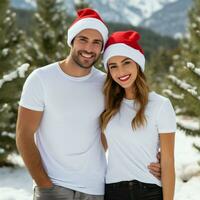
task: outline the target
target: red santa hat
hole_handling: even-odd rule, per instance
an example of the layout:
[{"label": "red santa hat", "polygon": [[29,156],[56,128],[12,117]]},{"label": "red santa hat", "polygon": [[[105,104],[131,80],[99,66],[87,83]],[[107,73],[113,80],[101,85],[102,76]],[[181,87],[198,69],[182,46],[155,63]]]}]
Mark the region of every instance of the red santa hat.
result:
[{"label": "red santa hat", "polygon": [[103,56],[103,61],[105,69],[107,70],[107,63],[110,58],[114,56],[123,56],[128,57],[134,61],[141,67],[142,71],[144,71],[145,65],[145,61],[144,52],[143,50],[138,43],[138,41],[140,38],[140,37],[139,33],[135,31],[129,30],[130,31],[126,31],[116,32],[114,33],[109,37],[107,42],[105,46],[105,50]]},{"label": "red santa hat", "polygon": [[70,47],[71,47],[71,43],[75,36],[80,32],[85,29],[94,29],[100,32],[103,38],[104,44],[106,43],[108,36],[108,29],[102,18],[100,16],[96,11],[90,8],[87,8],[77,11],[77,17],[69,28],[68,31],[68,37],[67,42]]}]

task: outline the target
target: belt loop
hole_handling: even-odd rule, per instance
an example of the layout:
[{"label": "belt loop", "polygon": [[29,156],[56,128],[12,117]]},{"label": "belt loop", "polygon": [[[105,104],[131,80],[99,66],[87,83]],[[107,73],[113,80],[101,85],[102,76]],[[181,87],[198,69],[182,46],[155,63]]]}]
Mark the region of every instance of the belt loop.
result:
[{"label": "belt loop", "polygon": [[142,182],[138,181],[140,190],[141,192],[143,190],[143,186]]},{"label": "belt loop", "polygon": [[80,192],[76,191],[74,191],[74,198],[75,200],[79,200],[80,198]]}]

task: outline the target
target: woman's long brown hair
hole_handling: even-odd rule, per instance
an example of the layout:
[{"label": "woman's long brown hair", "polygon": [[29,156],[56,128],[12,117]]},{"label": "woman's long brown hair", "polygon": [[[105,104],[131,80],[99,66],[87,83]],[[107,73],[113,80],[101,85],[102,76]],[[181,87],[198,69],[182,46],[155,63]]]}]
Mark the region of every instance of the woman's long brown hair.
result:
[{"label": "woman's long brown hair", "polygon": [[[118,84],[113,80],[108,69],[108,72],[106,80],[104,86],[103,90],[105,97],[105,109],[102,113],[100,117],[100,124],[102,132],[104,132],[107,125],[110,119],[119,111],[121,103],[125,95],[125,90]],[[141,70],[139,66],[138,67],[138,73],[135,81],[133,86],[133,90],[135,93],[135,102],[137,106],[138,110],[135,117],[134,117],[132,121],[132,125],[133,129],[146,125],[145,109],[148,102],[149,87],[148,87],[144,73]]]}]

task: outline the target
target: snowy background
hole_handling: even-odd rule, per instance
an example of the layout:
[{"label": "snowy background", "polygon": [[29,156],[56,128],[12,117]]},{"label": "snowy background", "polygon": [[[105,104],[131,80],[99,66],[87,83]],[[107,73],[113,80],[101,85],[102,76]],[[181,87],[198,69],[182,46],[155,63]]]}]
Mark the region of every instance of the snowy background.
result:
[{"label": "snowy background", "polygon": [[[186,30],[187,18],[187,13],[190,8],[192,4],[192,0],[100,0],[84,0],[87,2],[94,8],[98,10],[103,18],[107,21],[118,22],[122,23],[131,24],[135,26],[140,26],[149,28],[158,33],[164,35],[172,36],[176,37],[183,34]],[[20,8],[30,10],[36,9],[36,0],[11,0],[11,5],[16,8]],[[75,15],[74,3],[80,0],[64,0],[67,12],[70,15]]]},{"label": "snowy background", "polygon": [[[0,65],[2,70],[0,78],[0,98],[5,99],[5,95],[12,96],[12,101],[8,101],[9,98],[2,102],[2,109],[0,106],[0,127],[5,126],[7,130],[0,134],[0,139],[14,126],[10,124],[14,117],[9,113],[16,105],[13,99],[18,98],[20,82],[18,78],[26,78],[25,72],[31,67],[42,66],[41,62],[44,63],[50,63],[56,60],[60,60],[63,55],[66,56],[65,52],[66,48],[64,44],[66,40],[64,33],[63,23],[66,24],[66,19],[61,17],[54,18],[63,13],[54,11],[51,15],[51,11],[44,6],[41,12],[37,12],[38,20],[38,25],[43,27],[36,37],[32,33],[24,38],[25,44],[20,42],[22,33],[20,29],[15,30],[15,14],[10,11],[0,0],[1,15],[6,17],[2,19],[2,23],[8,25],[2,29],[3,33],[0,38],[0,43],[5,44],[0,50]],[[166,33],[173,36],[178,33],[184,33],[186,25],[187,12],[191,5],[192,0],[115,0],[116,4],[113,4],[114,0],[107,0],[97,1],[88,0],[88,2],[94,2],[94,8],[98,8],[103,17],[109,21],[125,20],[124,22],[128,21],[135,25],[142,25],[146,27],[150,27],[155,31],[161,34]],[[175,55],[173,64],[168,57],[170,64],[174,66],[169,69],[176,69],[180,67],[180,71],[173,71],[169,77],[172,80],[184,91],[183,95],[175,95],[170,88],[166,87],[165,93],[179,100],[180,109],[190,108],[192,112],[198,110],[200,106],[199,102],[193,103],[189,101],[183,102],[183,97],[186,99],[191,96],[196,97],[200,100],[199,92],[198,91],[200,87],[199,83],[200,67],[199,52],[195,51],[200,48],[200,36],[200,20],[199,16],[200,10],[195,9],[192,13],[194,16],[190,20],[191,41],[184,43],[180,50],[180,55]],[[192,146],[193,142],[200,145],[200,137],[194,137],[186,136],[182,131],[177,131],[176,136],[175,156],[176,158],[176,183],[175,200],[200,200],[200,162],[200,154]],[[28,200],[32,199],[32,181],[20,157],[16,155],[11,155],[10,160],[18,165],[14,168],[10,168],[6,167],[0,168],[0,200]],[[17,8],[29,5],[30,9],[34,10],[36,5],[34,0],[12,0],[12,6]],[[200,124],[197,120],[179,118],[178,121],[189,128],[199,129]],[[43,42],[47,40],[52,42],[51,47],[58,45],[60,49],[59,53],[52,48],[44,48]],[[54,40],[58,34],[57,24],[62,32],[63,38],[58,40]],[[51,20],[44,20],[47,16],[53,16],[49,19],[58,19],[55,27],[52,25]],[[190,69],[187,74],[183,74],[180,78],[182,67]],[[71,10],[70,6],[74,6],[71,0],[66,0],[67,8]],[[153,80],[157,78],[156,68],[151,74],[154,74]],[[157,53],[155,57],[159,56],[162,61],[162,56]],[[200,8],[198,3],[194,8]],[[169,72],[163,70],[163,75]],[[0,148],[0,154],[5,150]],[[196,59],[191,62],[191,57]],[[165,65],[155,62],[160,66]],[[5,84],[10,81],[11,85]],[[132,13],[129,11],[133,11],[137,16]],[[159,79],[163,80],[164,75]],[[41,5],[45,1],[40,1]],[[53,50],[49,54],[49,49]],[[11,83],[15,83],[15,87]],[[189,82],[189,77],[192,82]],[[33,65],[28,64],[29,62]]]},{"label": "snowy background", "polygon": [[[175,200],[200,200],[200,168],[198,164],[200,160],[200,156],[195,150],[192,146],[193,142],[200,144],[200,138],[189,137],[189,136],[186,137],[184,133],[180,131],[177,131],[176,136],[175,154],[176,164],[176,183]],[[18,164],[18,167],[12,168],[0,168],[0,200],[32,200],[32,180],[29,175],[23,164],[22,159],[18,156],[14,155],[9,158],[14,162]],[[198,121],[186,119],[180,119],[185,125],[192,126],[197,129],[199,125]]]}]

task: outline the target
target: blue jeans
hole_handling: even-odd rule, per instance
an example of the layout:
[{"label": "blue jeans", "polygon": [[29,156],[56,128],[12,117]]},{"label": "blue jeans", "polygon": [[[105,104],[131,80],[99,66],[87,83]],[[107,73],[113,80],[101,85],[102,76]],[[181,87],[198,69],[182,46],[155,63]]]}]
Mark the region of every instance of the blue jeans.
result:
[{"label": "blue jeans", "polygon": [[162,194],[162,188],[154,184],[143,183],[136,180],[132,180],[134,181],[124,181],[116,183],[106,184],[105,191],[105,200],[161,200],[163,199]]}]

